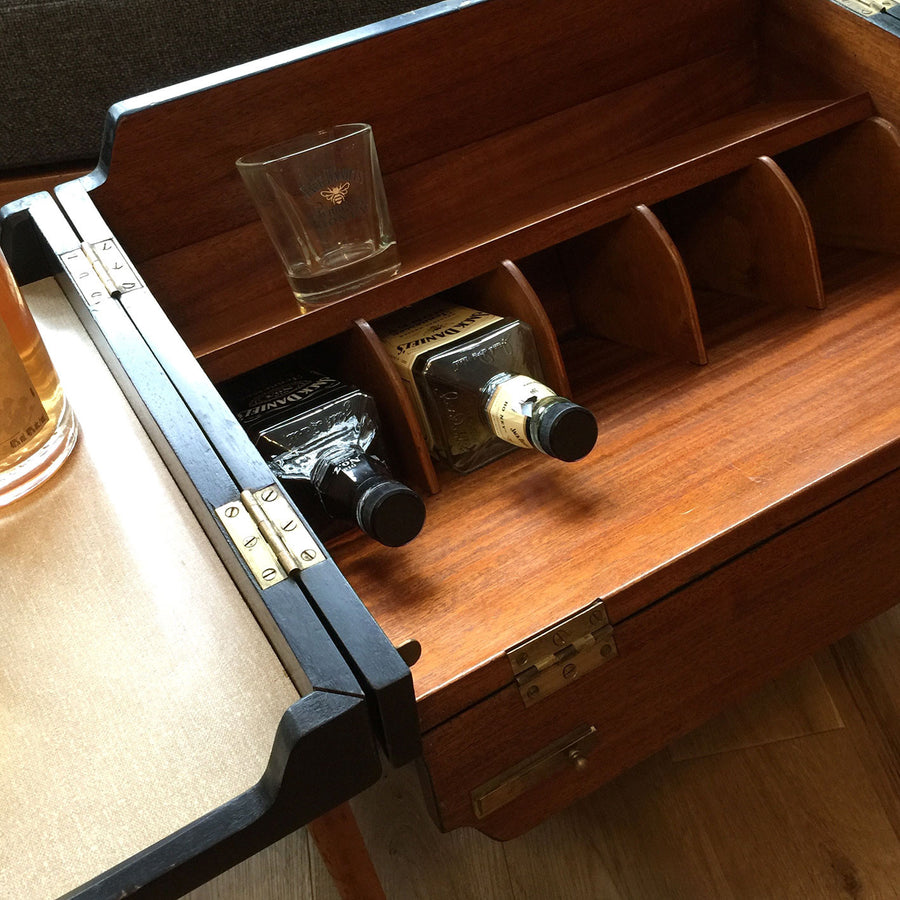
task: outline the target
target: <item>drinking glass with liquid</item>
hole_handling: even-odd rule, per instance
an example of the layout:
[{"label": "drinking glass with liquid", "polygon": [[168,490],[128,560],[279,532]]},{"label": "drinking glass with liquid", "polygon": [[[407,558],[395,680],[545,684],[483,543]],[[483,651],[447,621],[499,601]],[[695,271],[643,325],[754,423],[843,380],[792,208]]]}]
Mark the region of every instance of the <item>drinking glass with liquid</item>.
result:
[{"label": "drinking glass with liquid", "polygon": [[0,507],[9,504],[39,486],[59,468],[71,452],[77,438],[77,427],[75,418],[32,316],[24,301],[5,258],[0,252]]}]

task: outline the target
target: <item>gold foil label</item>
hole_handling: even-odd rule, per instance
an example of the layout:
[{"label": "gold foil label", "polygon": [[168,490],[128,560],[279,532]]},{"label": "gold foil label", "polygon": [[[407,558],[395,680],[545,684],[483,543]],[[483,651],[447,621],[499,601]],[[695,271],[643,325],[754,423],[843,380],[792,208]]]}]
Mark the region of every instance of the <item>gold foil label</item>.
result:
[{"label": "gold foil label", "polygon": [[395,317],[388,318],[386,327],[379,327],[378,334],[397,368],[400,378],[416,409],[429,447],[434,447],[434,439],[422,399],[412,373],[416,360],[425,352],[453,343],[462,335],[474,334],[491,324],[501,321],[501,317],[464,306],[458,306],[438,301],[421,303],[415,311],[401,318]]},{"label": "gold foil label", "polygon": [[423,353],[452,343],[461,337],[473,334],[496,322],[501,321],[501,317],[462,306],[433,301],[421,304],[416,310],[401,319],[389,319],[386,327],[379,327],[378,334],[398,370],[401,379],[418,413],[429,447],[434,447],[434,440],[422,399],[412,373],[416,361]]},{"label": "gold foil label", "polygon": [[466,307],[432,302],[424,304],[395,327],[388,326],[387,330],[379,330],[379,334],[395,363],[401,368],[411,369],[417,358],[424,352],[450,343],[458,339],[460,335],[474,333],[495,322],[500,321],[500,317]]},{"label": "gold foil label", "polygon": [[21,360],[5,325],[0,320],[0,459],[4,459],[13,454],[33,437],[48,421],[47,414]]},{"label": "gold foil label", "polygon": [[539,382],[527,376],[515,376],[500,383],[493,392],[487,406],[487,411],[492,429],[498,437],[518,447],[529,448],[533,446],[527,435],[527,422],[535,403],[542,399],[555,396],[555,392]]}]

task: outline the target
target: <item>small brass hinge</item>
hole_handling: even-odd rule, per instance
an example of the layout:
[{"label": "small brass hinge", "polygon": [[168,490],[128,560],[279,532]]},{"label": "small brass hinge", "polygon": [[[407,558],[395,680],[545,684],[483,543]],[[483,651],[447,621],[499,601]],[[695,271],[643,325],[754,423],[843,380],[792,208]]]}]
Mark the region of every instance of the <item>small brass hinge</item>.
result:
[{"label": "small brass hinge", "polygon": [[86,254],[103,282],[107,286],[111,296],[118,299],[122,294],[135,290],[143,286],[139,278],[127,260],[123,252],[115,240],[109,238],[91,244],[87,243],[82,244]]},{"label": "small brass hinge", "polygon": [[216,512],[226,531],[260,587],[267,588],[284,580],[292,574],[324,561],[325,557],[314,538],[296,514],[277,486],[273,484],[256,491],[245,490],[241,493],[240,500],[217,507]]},{"label": "small brass hinge", "polygon": [[143,285],[115,240],[111,238],[92,243],[82,242],[79,248],[59,255],[61,262],[90,308],[94,309],[103,301],[111,297],[117,299],[124,293],[138,289]]},{"label": "small brass hinge", "polygon": [[565,619],[528,640],[508,650],[506,654],[525,706],[536,703],[618,655],[617,648],[604,604],[598,599],[586,609]]}]

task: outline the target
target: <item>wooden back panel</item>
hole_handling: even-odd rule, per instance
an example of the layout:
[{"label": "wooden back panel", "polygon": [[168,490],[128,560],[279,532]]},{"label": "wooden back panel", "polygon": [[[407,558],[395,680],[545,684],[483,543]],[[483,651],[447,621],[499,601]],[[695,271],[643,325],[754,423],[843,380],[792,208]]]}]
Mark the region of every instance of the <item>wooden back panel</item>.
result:
[{"label": "wooden back panel", "polygon": [[[373,124],[382,170],[389,174],[466,145],[689,64],[752,45],[756,4],[727,0],[683,4],[677,0],[657,0],[650,15],[624,14],[613,0],[567,0],[551,4],[517,0],[485,0],[469,5],[453,1],[318,44],[120,104],[112,109],[106,150],[92,194],[101,212],[137,263],[253,222],[257,217],[234,169],[234,160],[249,151],[332,123],[362,121]],[[622,137],[612,132],[602,138],[614,144]]]}]

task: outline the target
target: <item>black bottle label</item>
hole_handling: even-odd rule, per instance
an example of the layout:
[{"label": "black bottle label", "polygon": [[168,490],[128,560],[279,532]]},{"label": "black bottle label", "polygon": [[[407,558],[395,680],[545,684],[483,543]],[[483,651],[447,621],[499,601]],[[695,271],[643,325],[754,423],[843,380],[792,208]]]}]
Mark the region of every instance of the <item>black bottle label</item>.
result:
[{"label": "black bottle label", "polygon": [[318,405],[337,391],[347,389],[338,380],[327,375],[316,373],[291,374],[272,382],[250,377],[223,385],[222,390],[225,397],[235,410],[236,418],[252,436],[256,437],[269,426],[289,419],[294,413]]}]

